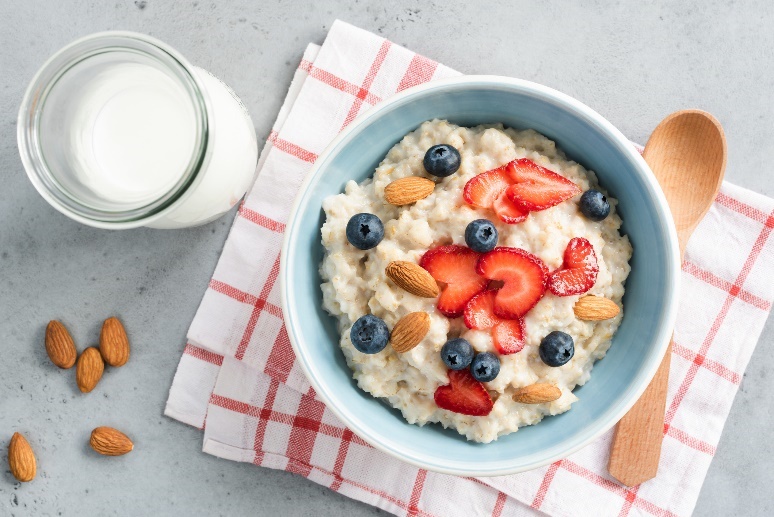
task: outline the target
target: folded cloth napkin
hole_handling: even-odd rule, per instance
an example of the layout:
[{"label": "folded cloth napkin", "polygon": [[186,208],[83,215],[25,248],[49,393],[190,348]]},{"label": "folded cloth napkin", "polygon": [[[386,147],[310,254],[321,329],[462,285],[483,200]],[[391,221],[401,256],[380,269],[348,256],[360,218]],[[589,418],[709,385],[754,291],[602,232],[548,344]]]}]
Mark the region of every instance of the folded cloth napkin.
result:
[{"label": "folded cloth napkin", "polygon": [[229,459],[297,473],[343,494],[400,515],[526,515],[543,512],[553,515],[687,515],[692,512],[734,397],[774,299],[771,271],[774,264],[774,244],[769,237],[774,225],[774,200],[724,182],[720,195],[690,241],[682,274],[682,292],[671,368],[662,459],[657,478],[630,489],[619,484],[605,471],[612,431],[579,452],[543,468],[516,475],[476,479],[437,474],[408,465],[370,447],[348,429],[318,400],[296,362],[282,319],[277,278],[282,237],[292,201],[306,172],[326,145],[361,112],[398,91],[434,79],[458,75],[455,71],[363,30],[337,20],[321,47],[309,44],[259,162],[260,175],[238,212],[211,282],[188,332],[188,340],[170,392],[165,414],[204,430],[204,452]]}]

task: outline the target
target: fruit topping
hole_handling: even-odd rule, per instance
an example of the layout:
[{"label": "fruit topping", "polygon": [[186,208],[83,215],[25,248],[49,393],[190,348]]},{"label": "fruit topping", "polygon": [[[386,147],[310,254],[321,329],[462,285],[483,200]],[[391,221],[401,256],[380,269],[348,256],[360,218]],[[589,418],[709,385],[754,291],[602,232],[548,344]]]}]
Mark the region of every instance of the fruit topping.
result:
[{"label": "fruit topping", "polygon": [[424,254],[420,261],[420,266],[426,270],[436,281],[445,284],[437,303],[437,308],[441,313],[450,318],[458,317],[462,315],[468,301],[474,296],[486,288],[488,281],[476,272],[476,265],[480,255],[467,247],[455,245],[447,245],[431,249]]},{"label": "fruit topping", "polygon": [[498,232],[493,223],[486,219],[477,219],[468,224],[465,231],[465,240],[467,245],[474,251],[481,253],[485,253],[495,248],[498,241]]},{"label": "fruit topping", "polygon": [[546,287],[547,270],[543,262],[537,257],[522,249],[505,247],[498,247],[480,257],[476,267],[478,274],[490,280],[503,281],[503,286],[497,292],[494,299],[493,312],[499,317],[509,319],[516,319],[521,317],[534,307],[544,294]]},{"label": "fruit topping", "polygon": [[599,269],[595,252],[592,245],[587,239],[577,237],[570,240],[564,252],[563,263],[561,268],[552,272],[548,279],[548,289],[557,296],[568,296],[582,294],[591,289],[596,281]]},{"label": "fruit topping", "polygon": [[500,360],[496,355],[490,352],[482,352],[475,356],[471,364],[470,371],[475,380],[482,382],[488,382],[494,380],[500,372]]},{"label": "fruit topping", "polygon": [[467,328],[478,330],[491,330],[494,346],[500,354],[505,355],[516,353],[521,351],[525,345],[523,322],[521,318],[509,320],[498,317],[494,312],[494,301],[498,290],[487,290],[477,295],[467,303],[464,313],[464,320]]},{"label": "fruit topping", "polygon": [[581,211],[585,217],[593,221],[602,221],[610,214],[610,206],[604,194],[597,190],[591,189],[583,193],[580,199],[579,206]]},{"label": "fruit topping", "polygon": [[549,366],[556,367],[561,366],[568,362],[574,356],[574,343],[572,338],[569,334],[559,331],[553,331],[542,339],[539,348],[539,354],[543,362]]},{"label": "fruit topping", "polygon": [[475,176],[467,182],[463,190],[463,198],[466,203],[476,207],[490,209],[496,200],[512,183],[506,165],[492,170],[484,172]]},{"label": "fruit topping", "polygon": [[354,347],[363,354],[374,354],[383,350],[389,341],[390,337],[390,333],[385,322],[379,318],[371,314],[366,314],[358,319],[351,328],[350,335],[351,341]]},{"label": "fruit topping", "polygon": [[349,242],[358,249],[365,250],[373,248],[379,244],[384,236],[384,228],[382,222],[376,215],[368,213],[360,213],[351,217],[346,227],[346,235]]},{"label": "fruit topping", "polygon": [[461,338],[457,338],[448,341],[444,344],[441,350],[441,356],[444,363],[450,370],[461,370],[469,367],[475,354],[473,347],[467,340]]},{"label": "fruit topping", "polygon": [[460,168],[461,162],[461,158],[457,149],[450,145],[443,144],[433,146],[427,150],[423,160],[423,164],[425,169],[428,173],[438,177],[446,177],[452,175]]},{"label": "fruit topping", "polygon": [[568,179],[527,159],[519,159],[511,162],[506,166],[514,184],[507,188],[507,196],[517,207],[525,211],[541,211],[552,207],[581,193],[580,188]]},{"label": "fruit topping", "polygon": [[489,394],[483,384],[475,379],[468,369],[448,371],[450,385],[440,386],[435,390],[434,399],[438,407],[453,412],[473,416],[487,416],[491,411],[494,404]]},{"label": "fruit topping", "polygon": [[520,208],[507,197],[507,189],[502,191],[493,204],[492,209],[501,221],[507,224],[517,224],[523,222],[530,213]]}]

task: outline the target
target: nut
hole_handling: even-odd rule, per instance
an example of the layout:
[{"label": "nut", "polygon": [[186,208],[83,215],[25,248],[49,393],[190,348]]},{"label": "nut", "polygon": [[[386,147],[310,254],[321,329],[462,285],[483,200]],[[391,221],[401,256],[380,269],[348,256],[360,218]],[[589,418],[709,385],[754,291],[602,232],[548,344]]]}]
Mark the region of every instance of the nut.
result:
[{"label": "nut", "polygon": [[386,267],[385,272],[388,277],[397,285],[408,292],[417,296],[428,298],[433,298],[439,295],[439,288],[434,278],[425,269],[414,263],[403,261],[393,261]]},{"label": "nut", "polygon": [[118,367],[122,366],[128,361],[130,353],[130,346],[126,332],[120,320],[114,317],[105,320],[102,327],[100,338],[99,350],[105,363],[111,366]]},{"label": "nut", "polygon": [[592,295],[588,295],[579,299],[575,304],[573,309],[576,316],[579,320],[598,321],[609,319],[615,317],[621,311],[616,303],[606,298]]},{"label": "nut", "polygon": [[419,344],[428,332],[430,325],[430,316],[425,312],[414,312],[402,317],[393,328],[390,339],[391,344],[394,350],[399,353],[404,353],[409,351]]},{"label": "nut", "polygon": [[63,324],[55,320],[51,320],[47,325],[45,339],[45,345],[48,356],[53,363],[60,368],[65,369],[69,369],[75,364],[77,356],[77,351],[73,339]]},{"label": "nut", "polygon": [[561,397],[562,392],[559,388],[553,385],[545,383],[538,383],[526,386],[519,389],[514,393],[512,397],[515,402],[526,404],[537,404],[549,402],[556,400]]},{"label": "nut", "polygon": [[28,482],[34,479],[36,475],[36,459],[33,451],[27,440],[22,435],[17,432],[12,437],[9,445],[8,454],[8,461],[11,473],[19,482]]},{"label": "nut", "polygon": [[90,438],[90,444],[93,449],[100,454],[108,456],[118,456],[126,454],[132,451],[134,446],[131,440],[123,433],[113,428],[104,426],[95,428],[92,432]]},{"label": "nut", "polygon": [[76,382],[81,392],[87,393],[92,391],[96,386],[101,378],[104,370],[104,365],[103,360],[97,348],[89,347],[83,351],[77,361],[76,368]]},{"label": "nut", "polygon": [[432,193],[435,187],[435,183],[428,179],[415,176],[409,176],[394,181],[387,186],[384,191],[385,200],[392,205],[399,206],[411,204],[427,197]]}]

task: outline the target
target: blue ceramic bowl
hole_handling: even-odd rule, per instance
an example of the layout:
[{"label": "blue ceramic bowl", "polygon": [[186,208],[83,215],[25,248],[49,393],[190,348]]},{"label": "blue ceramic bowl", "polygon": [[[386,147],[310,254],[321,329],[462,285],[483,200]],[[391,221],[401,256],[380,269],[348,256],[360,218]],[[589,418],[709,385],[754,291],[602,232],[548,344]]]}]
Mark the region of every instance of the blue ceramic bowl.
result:
[{"label": "blue ceramic bowl", "polygon": [[[355,433],[375,447],[403,460],[433,471],[466,476],[496,476],[533,469],[570,455],[612,427],[637,400],[655,373],[668,345],[675,319],[680,262],[678,244],[668,205],[650,169],[628,140],[604,118],[573,98],[538,84],[496,76],[469,76],[434,82],[405,91],[371,109],[343,131],[319,157],[300,190],[287,227],[281,262],[282,297],[285,321],[293,349],[310,382],[329,408]],[[321,206],[324,197],[341,192],[347,180],[361,181],[370,176],[391,147],[421,123],[434,117],[465,126],[500,122],[513,128],[532,128],[558,143],[569,157],[596,172],[602,185],[620,202],[618,209],[624,222],[622,230],[633,242],[632,271],[626,283],[625,316],[606,357],[595,365],[590,382],[574,391],[580,400],[566,413],[551,417],[488,444],[469,442],[455,431],[433,424],[422,427],[406,423],[398,412],[356,387],[338,344],[339,335],[333,318],[323,310],[318,267],[323,255],[320,230],[325,218]]]}]

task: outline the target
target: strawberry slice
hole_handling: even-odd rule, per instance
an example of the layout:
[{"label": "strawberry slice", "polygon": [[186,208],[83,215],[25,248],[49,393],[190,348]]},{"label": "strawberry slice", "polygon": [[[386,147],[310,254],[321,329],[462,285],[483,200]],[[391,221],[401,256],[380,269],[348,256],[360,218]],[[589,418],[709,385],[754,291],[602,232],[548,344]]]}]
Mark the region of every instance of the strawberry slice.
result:
[{"label": "strawberry slice", "polygon": [[493,327],[492,331],[493,343],[495,347],[501,355],[507,355],[520,352],[526,344],[524,335],[523,320],[520,318],[509,320],[503,320]]},{"label": "strawberry slice", "polygon": [[514,184],[507,188],[507,197],[520,209],[524,212],[545,210],[554,206],[581,193],[581,189],[575,184],[566,178],[527,159],[517,159],[505,165]]},{"label": "strawberry slice", "polygon": [[523,323],[521,319],[506,320],[497,316],[494,312],[494,303],[498,290],[487,290],[477,295],[467,303],[464,313],[464,320],[467,328],[478,330],[491,330],[494,346],[501,355],[506,355],[516,353],[522,350],[525,345]]},{"label": "strawberry slice", "polygon": [[419,262],[420,266],[427,270],[436,281],[446,284],[437,302],[437,308],[441,313],[450,318],[455,318],[461,316],[469,300],[486,288],[488,281],[476,273],[476,265],[480,255],[467,247],[455,245],[447,245],[438,247],[427,251]]},{"label": "strawberry slice", "polygon": [[485,330],[490,329],[502,320],[494,314],[494,300],[498,290],[486,290],[472,298],[468,303],[464,311],[464,320],[465,324],[469,329],[480,330]]},{"label": "strawberry slice", "polygon": [[516,319],[527,313],[542,297],[546,288],[546,278],[548,274],[545,264],[537,257],[522,249],[505,247],[498,247],[480,257],[476,267],[477,272],[487,279],[501,281],[505,284],[498,290],[494,300],[494,313],[501,318]]},{"label": "strawberry slice", "polygon": [[492,206],[492,208],[500,220],[507,224],[515,224],[525,221],[528,215],[528,212],[521,209],[507,197],[507,190],[505,188],[495,200]]},{"label": "strawberry slice", "polygon": [[561,268],[551,273],[548,278],[548,289],[557,296],[568,296],[581,294],[587,292],[595,284],[599,269],[595,252],[592,245],[587,239],[577,237],[570,240],[564,252],[563,263]]},{"label": "strawberry slice", "polygon": [[461,370],[449,370],[447,373],[451,384],[437,387],[433,398],[439,408],[466,415],[475,416],[487,416],[491,411],[494,404],[485,386],[474,378],[468,369]]},{"label": "strawberry slice", "polygon": [[465,202],[476,207],[490,209],[502,192],[508,188],[513,182],[507,169],[507,165],[479,174],[467,182],[463,190],[463,198]]}]

